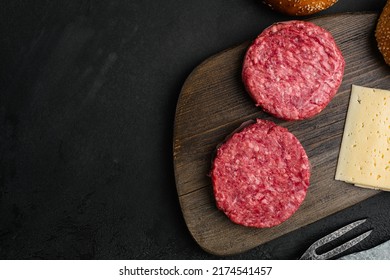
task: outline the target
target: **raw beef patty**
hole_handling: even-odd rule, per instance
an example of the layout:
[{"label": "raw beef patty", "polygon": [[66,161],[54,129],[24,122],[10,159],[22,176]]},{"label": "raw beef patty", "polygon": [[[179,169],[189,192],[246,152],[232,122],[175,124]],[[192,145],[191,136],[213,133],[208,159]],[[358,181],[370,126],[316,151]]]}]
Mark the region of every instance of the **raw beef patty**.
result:
[{"label": "raw beef patty", "polygon": [[211,172],[211,176],[217,207],[221,210],[235,223],[247,226],[260,228],[276,226],[286,220],[298,209],[305,197],[309,184],[310,170],[309,161],[304,149],[296,137],[286,129],[270,121],[257,119],[255,123],[250,124],[234,134],[217,149]]},{"label": "raw beef patty", "polygon": [[342,54],[332,36],[328,31],[312,23],[296,20],[277,23],[264,30],[249,47],[244,58],[242,73],[243,82],[248,92],[257,105],[263,108],[263,110],[279,118],[287,120],[299,120],[311,117],[322,111],[335,95],[341,83],[344,72],[345,62]]}]

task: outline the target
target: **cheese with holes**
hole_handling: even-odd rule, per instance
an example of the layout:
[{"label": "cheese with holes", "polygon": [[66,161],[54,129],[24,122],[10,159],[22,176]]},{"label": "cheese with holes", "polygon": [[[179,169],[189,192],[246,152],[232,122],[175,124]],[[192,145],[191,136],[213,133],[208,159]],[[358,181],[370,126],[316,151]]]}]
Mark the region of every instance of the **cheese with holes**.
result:
[{"label": "cheese with holes", "polygon": [[370,88],[352,85],[352,89],[349,104],[337,167],[335,179],[351,183],[357,186],[372,188],[390,191],[390,91]]}]

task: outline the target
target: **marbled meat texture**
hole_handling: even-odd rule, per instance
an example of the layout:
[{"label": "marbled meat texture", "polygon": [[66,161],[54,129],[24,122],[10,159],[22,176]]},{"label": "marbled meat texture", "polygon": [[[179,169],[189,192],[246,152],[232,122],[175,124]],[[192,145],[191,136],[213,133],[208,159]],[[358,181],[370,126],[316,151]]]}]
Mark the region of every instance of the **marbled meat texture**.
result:
[{"label": "marbled meat texture", "polygon": [[212,165],[211,176],[217,207],[221,210],[235,223],[246,226],[260,228],[273,227],[288,219],[300,206],[306,195],[309,186],[310,172],[310,164],[304,149],[297,138],[285,128],[281,127],[270,121],[258,119],[254,123],[245,127],[240,131],[235,133],[218,148]]},{"label": "marbled meat texture", "polygon": [[343,56],[332,36],[328,31],[312,23],[303,21],[294,20],[274,24],[264,30],[248,48],[243,64],[242,77],[246,89],[257,105],[263,108],[263,110],[279,118],[287,120],[300,120],[312,117],[321,112],[336,94],[343,78],[345,63]]}]

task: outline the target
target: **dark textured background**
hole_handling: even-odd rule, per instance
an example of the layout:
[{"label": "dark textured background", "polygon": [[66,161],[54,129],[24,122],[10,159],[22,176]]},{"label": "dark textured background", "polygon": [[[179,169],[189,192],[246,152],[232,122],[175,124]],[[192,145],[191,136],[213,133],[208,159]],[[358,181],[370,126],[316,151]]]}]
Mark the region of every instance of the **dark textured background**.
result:
[{"label": "dark textured background", "polygon": [[[172,134],[176,102],[183,82],[193,68],[206,58],[222,50],[253,38],[272,22],[294,18],[272,12],[258,0],[138,1],[123,0],[35,1],[3,1],[0,5],[1,63],[0,72],[0,259],[203,259],[218,258],[202,251],[192,239],[183,220],[176,193],[172,157]],[[353,220],[369,216],[369,222],[364,228],[374,228],[373,235],[355,250],[367,248],[390,238],[390,194],[383,193],[344,211],[245,253],[229,258],[252,259],[296,259],[315,239]],[[319,15],[343,12],[380,11],[386,0],[340,0],[337,4]]]}]

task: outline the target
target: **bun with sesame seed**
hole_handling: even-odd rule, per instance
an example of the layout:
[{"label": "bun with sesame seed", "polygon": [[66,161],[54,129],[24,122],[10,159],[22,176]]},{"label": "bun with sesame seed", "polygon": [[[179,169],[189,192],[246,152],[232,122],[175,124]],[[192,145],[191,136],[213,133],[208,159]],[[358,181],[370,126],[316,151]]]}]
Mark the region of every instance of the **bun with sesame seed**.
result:
[{"label": "bun with sesame seed", "polygon": [[379,50],[382,54],[386,63],[390,66],[390,0],[388,0],[378,20],[375,32],[375,36]]},{"label": "bun with sesame seed", "polygon": [[316,1],[312,0],[264,0],[263,2],[268,5],[271,9],[288,15],[299,16],[304,16],[313,14],[319,12],[328,8],[337,2],[339,0],[318,0]]}]

